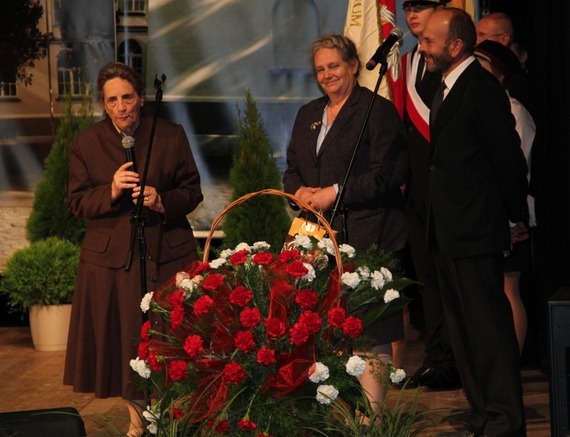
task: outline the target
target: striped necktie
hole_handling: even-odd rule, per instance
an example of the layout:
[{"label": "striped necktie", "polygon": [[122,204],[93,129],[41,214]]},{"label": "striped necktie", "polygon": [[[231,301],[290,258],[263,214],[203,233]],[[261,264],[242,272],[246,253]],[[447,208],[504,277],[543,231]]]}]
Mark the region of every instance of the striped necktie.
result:
[{"label": "striped necktie", "polygon": [[431,107],[430,112],[430,126],[433,126],[435,119],[443,101],[444,92],[446,88],[445,82],[443,80],[439,87],[434,96]]}]

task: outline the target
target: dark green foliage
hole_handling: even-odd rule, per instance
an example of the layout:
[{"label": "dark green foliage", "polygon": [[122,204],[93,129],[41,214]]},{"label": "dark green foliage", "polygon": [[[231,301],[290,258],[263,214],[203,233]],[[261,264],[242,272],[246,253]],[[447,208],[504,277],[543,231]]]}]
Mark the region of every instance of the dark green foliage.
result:
[{"label": "dark green foliage", "polygon": [[[230,179],[233,189],[232,201],[246,194],[270,188],[281,190],[281,176],[274,159],[271,155],[269,140],[266,134],[261,117],[255,102],[250,93],[246,91],[246,101],[245,114],[242,115],[238,108],[238,132],[230,175]],[[257,196],[230,210],[224,218],[223,229],[225,234],[224,245],[228,247],[233,247],[242,242],[252,244],[258,241],[267,241],[273,248],[280,247],[283,243],[291,222],[287,209],[285,199],[277,196]]]},{"label": "dark green foliage", "polygon": [[32,74],[27,71],[35,66],[35,61],[44,58],[47,53],[47,46],[50,35],[40,32],[38,28],[39,21],[43,15],[43,8],[39,1],[32,0],[20,0],[16,1],[3,1],[2,6],[2,12],[0,16],[0,60],[0,81],[13,82],[20,80],[25,86],[32,84]]},{"label": "dark green foliage", "polygon": [[80,251],[79,246],[66,240],[54,237],[33,243],[30,247],[17,250],[9,259],[3,272],[3,276],[0,285],[0,293],[7,294],[10,310],[15,311],[26,311],[30,305],[55,305],[71,303]]},{"label": "dark green foliage", "polygon": [[27,237],[32,243],[52,236],[63,238],[78,244],[82,241],[85,231],[86,224],[85,219],[73,216],[67,209],[67,192],[68,188],[70,151],[73,137],[90,125],[92,121],[92,107],[91,102],[88,98],[84,99],[78,112],[74,113],[71,100],[68,96],[64,114],[60,120],[55,140],[45,162],[45,173],[43,178],[36,187],[34,201],[31,213],[27,223]]}]

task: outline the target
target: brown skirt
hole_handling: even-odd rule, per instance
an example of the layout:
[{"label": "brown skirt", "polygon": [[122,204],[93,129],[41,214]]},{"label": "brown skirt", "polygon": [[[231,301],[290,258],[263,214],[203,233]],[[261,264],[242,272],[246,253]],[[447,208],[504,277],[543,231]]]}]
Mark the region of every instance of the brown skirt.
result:
[{"label": "brown skirt", "polygon": [[[139,259],[134,259],[132,267],[128,272],[123,269],[112,269],[85,263],[80,264],[76,281],[65,363],[64,378],[64,385],[72,385],[75,392],[93,392],[97,398],[121,396],[127,399],[136,400],[144,400],[144,395],[133,383],[134,372],[130,366],[130,360],[136,358],[143,317],[140,307],[143,291],[141,284]],[[195,252],[190,255],[159,266],[152,262],[146,263],[147,283],[147,292],[153,291],[198,257]],[[149,278],[158,278],[154,282]]]}]

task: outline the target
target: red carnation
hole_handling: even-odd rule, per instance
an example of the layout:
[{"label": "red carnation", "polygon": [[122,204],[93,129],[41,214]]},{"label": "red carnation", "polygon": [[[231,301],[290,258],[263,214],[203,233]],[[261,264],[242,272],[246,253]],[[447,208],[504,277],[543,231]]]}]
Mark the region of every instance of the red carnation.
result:
[{"label": "red carnation", "polygon": [[246,307],[241,311],[240,316],[240,321],[242,325],[246,328],[252,328],[258,324],[261,320],[261,316],[260,312],[258,308],[254,308]]},{"label": "red carnation", "polygon": [[139,342],[137,355],[143,360],[147,360],[147,359],[149,355],[149,346],[150,342],[149,341],[145,341],[140,343]]},{"label": "red carnation", "polygon": [[231,303],[240,306],[244,306],[252,299],[253,293],[251,290],[247,289],[243,286],[240,285],[234,289],[230,292],[229,299]]},{"label": "red carnation", "polygon": [[246,371],[239,363],[235,362],[231,362],[226,364],[223,371],[224,375],[230,383],[236,384],[240,384],[244,380],[246,375]]},{"label": "red carnation", "polygon": [[296,345],[302,345],[307,341],[309,336],[309,332],[307,326],[301,323],[297,323],[289,330],[290,336],[290,342]]},{"label": "red carnation", "polygon": [[202,285],[203,288],[209,290],[217,290],[222,284],[223,286],[223,275],[219,274],[215,273],[217,274],[212,274],[205,278]]},{"label": "red carnation", "polygon": [[271,253],[267,252],[261,252],[256,254],[255,254],[252,259],[252,263],[260,265],[266,265],[270,264],[273,260],[273,256]]},{"label": "red carnation", "polygon": [[214,420],[216,419],[212,419],[207,422],[207,426],[211,431],[212,429],[217,433],[224,433],[228,431],[229,431],[229,423],[227,419],[226,419],[219,421]]},{"label": "red carnation", "polygon": [[261,347],[257,353],[257,361],[259,364],[268,365],[272,364],[276,361],[275,356],[275,351],[264,347]]},{"label": "red carnation", "polygon": [[207,314],[210,308],[213,304],[214,302],[209,296],[205,295],[201,297],[195,302],[193,310],[195,315],[198,316],[202,315]]},{"label": "red carnation", "polygon": [[293,262],[289,264],[285,267],[285,271],[290,275],[296,278],[300,278],[304,276],[308,273],[308,269],[306,268],[302,262],[297,261],[293,261]]},{"label": "red carnation", "polygon": [[231,264],[235,266],[238,265],[245,263],[250,253],[247,249],[243,249],[241,250],[236,252],[232,255],[230,256],[229,260]]},{"label": "red carnation", "polygon": [[177,407],[173,407],[172,413],[175,419],[179,420],[183,418],[184,417],[184,413],[181,409]]},{"label": "red carnation", "polygon": [[175,360],[171,361],[168,367],[168,374],[173,381],[178,381],[187,377],[188,375],[187,363],[182,360]]},{"label": "red carnation", "polygon": [[312,290],[306,289],[301,289],[303,290],[298,290],[295,299],[295,301],[302,309],[307,310],[313,308],[317,304],[318,300],[318,296],[316,292]]},{"label": "red carnation", "polygon": [[322,322],[320,316],[316,313],[312,311],[306,311],[301,314],[299,318],[299,322],[307,327],[309,334],[314,334],[318,332],[321,326]]},{"label": "red carnation", "polygon": [[237,425],[239,429],[247,431],[255,430],[257,426],[256,423],[250,420],[240,420]]},{"label": "red carnation", "polygon": [[272,338],[276,338],[281,336],[285,333],[286,329],[286,325],[279,319],[274,317],[271,317],[266,319],[264,323],[268,336]]},{"label": "red carnation", "polygon": [[350,316],[346,318],[346,319],[342,327],[344,334],[350,337],[355,337],[359,336],[362,332],[363,328],[362,321],[356,317]]},{"label": "red carnation", "polygon": [[161,370],[161,365],[156,354],[153,350],[149,350],[148,357],[146,360],[149,366],[153,371],[157,372]]},{"label": "red carnation", "polygon": [[184,320],[185,313],[184,309],[182,305],[176,305],[170,313],[170,324],[171,328],[173,331],[180,327],[182,324]]},{"label": "red carnation", "polygon": [[198,335],[190,335],[185,339],[184,349],[187,354],[190,358],[196,358],[203,349],[204,342],[202,338]]},{"label": "red carnation", "polygon": [[209,263],[205,262],[198,261],[197,265],[196,266],[192,272],[192,277],[196,276],[209,269]]},{"label": "red carnation", "polygon": [[340,307],[336,307],[336,308],[331,309],[328,314],[328,323],[332,326],[336,328],[342,328],[343,325],[346,319],[346,313],[344,309]]},{"label": "red carnation", "polygon": [[142,340],[147,341],[150,339],[149,332],[151,328],[151,324],[150,321],[146,321],[142,326],[141,329],[141,333],[140,335]]},{"label": "red carnation", "polygon": [[253,334],[249,331],[239,331],[236,335],[234,341],[235,347],[241,350],[242,352],[247,353],[251,351],[255,346]]},{"label": "red carnation", "polygon": [[281,263],[284,263],[290,260],[297,260],[301,258],[301,254],[296,250],[284,250],[279,253],[277,260]]},{"label": "red carnation", "polygon": [[184,294],[182,290],[175,290],[168,298],[169,303],[174,306],[179,305],[183,303],[185,299]]}]

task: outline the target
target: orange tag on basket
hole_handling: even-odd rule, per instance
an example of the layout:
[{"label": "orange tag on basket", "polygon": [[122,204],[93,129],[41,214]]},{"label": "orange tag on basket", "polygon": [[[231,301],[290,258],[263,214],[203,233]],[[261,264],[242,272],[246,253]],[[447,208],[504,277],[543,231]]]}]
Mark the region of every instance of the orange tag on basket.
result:
[{"label": "orange tag on basket", "polygon": [[292,244],[294,240],[296,235],[302,235],[316,238],[318,240],[322,240],[325,236],[327,232],[325,228],[318,224],[308,220],[299,217],[295,217],[292,223],[284,243],[284,249],[290,249],[294,246]]}]

